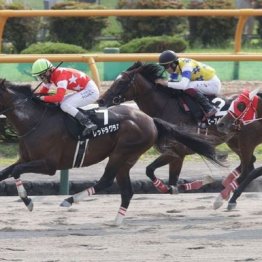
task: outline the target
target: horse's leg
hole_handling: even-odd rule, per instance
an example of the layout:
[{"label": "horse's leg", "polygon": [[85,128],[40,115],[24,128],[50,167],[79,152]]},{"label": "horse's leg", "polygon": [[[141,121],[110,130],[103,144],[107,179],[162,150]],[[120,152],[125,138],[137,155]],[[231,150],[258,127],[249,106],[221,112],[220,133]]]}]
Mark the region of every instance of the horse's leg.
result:
[{"label": "horse's leg", "polygon": [[194,182],[185,183],[178,185],[177,184],[182,167],[184,159],[185,156],[182,157],[180,154],[180,157],[176,157],[175,160],[175,161],[170,162],[169,179],[169,184],[172,185],[177,186],[178,188],[176,191],[173,187],[173,193],[176,192],[178,193],[180,189],[181,190],[187,191],[200,189],[202,187],[207,184],[209,184],[214,182],[214,180],[212,177],[208,176],[207,176],[202,179],[193,181]]},{"label": "horse's leg", "polygon": [[6,175],[9,174],[8,177],[14,177],[16,180],[16,185],[18,193],[18,194],[30,212],[31,211],[33,210],[33,204],[32,199],[28,198],[27,193],[20,178],[20,175],[24,173],[31,173],[29,172],[36,173],[40,173],[52,175],[55,174],[56,169],[54,167],[51,163],[44,160],[38,160],[29,162],[21,163],[16,163],[4,170]]},{"label": "horse's leg", "polygon": [[229,173],[229,175],[222,181],[222,185],[225,187],[229,186],[228,185],[239,177],[241,173],[241,163],[239,166]]},{"label": "horse's leg", "polygon": [[18,163],[15,163],[13,164],[8,167],[4,169],[0,172],[0,181],[2,181],[6,179],[11,177],[11,174],[14,168]]},{"label": "horse's leg", "polygon": [[236,201],[240,196],[245,189],[253,180],[262,175],[262,167],[260,167],[254,170],[250,173],[247,176],[244,180],[234,192],[233,196],[232,196],[228,205],[228,210],[231,210],[235,208],[236,206]]},{"label": "horse's leg", "polygon": [[154,171],[158,168],[168,164],[169,163],[174,159],[174,156],[162,154],[163,155],[161,155],[149,165],[146,168],[146,174],[151,180],[158,191],[162,193],[166,193],[170,192],[170,187],[167,185],[161,180],[155,176]]},{"label": "horse's leg", "polygon": [[115,220],[115,224],[118,225],[122,224],[123,220],[125,216],[131,200],[133,196],[133,191],[130,179],[129,173],[130,167],[131,169],[130,165],[126,165],[120,169],[116,177],[118,185],[119,185],[121,193],[121,204],[116,217]]},{"label": "horse's leg", "polygon": [[104,173],[100,179],[94,186],[90,187],[85,190],[75,194],[74,195],[70,197],[65,199],[60,205],[60,206],[65,207],[70,207],[73,203],[77,203],[81,201],[85,198],[94,194],[112,185],[117,173],[117,169],[113,167],[110,166],[109,163],[108,163],[105,169]]},{"label": "horse's leg", "polygon": [[[223,202],[229,199],[231,192],[234,192],[239,186],[241,182],[245,179],[246,175],[254,169],[254,163],[256,160],[255,156],[253,154],[255,147],[250,148],[246,147],[246,150],[241,150],[246,154],[242,154],[240,158],[241,162],[241,173],[239,177],[227,185],[220,193],[216,199],[213,205],[213,208],[216,209],[220,208],[223,204]],[[228,201],[232,203],[232,207],[234,202],[236,206],[236,201],[235,203],[233,199],[232,201]]]},{"label": "horse's leg", "polygon": [[[254,166],[255,160],[256,162],[256,158],[253,154],[252,157],[252,158],[248,165],[245,165],[245,161],[242,166],[242,170],[241,174],[235,181],[235,187],[233,191],[235,192],[242,184],[243,183],[245,183],[247,186],[253,179],[257,178],[256,177],[247,182],[246,181],[250,176],[249,174],[255,169]],[[229,201],[228,206],[228,210],[231,210],[235,208],[237,204],[236,201],[236,200],[240,195],[239,196],[237,192],[236,194],[233,194],[233,195]],[[232,185],[231,186],[232,188]],[[241,191],[242,193],[242,190]]]}]

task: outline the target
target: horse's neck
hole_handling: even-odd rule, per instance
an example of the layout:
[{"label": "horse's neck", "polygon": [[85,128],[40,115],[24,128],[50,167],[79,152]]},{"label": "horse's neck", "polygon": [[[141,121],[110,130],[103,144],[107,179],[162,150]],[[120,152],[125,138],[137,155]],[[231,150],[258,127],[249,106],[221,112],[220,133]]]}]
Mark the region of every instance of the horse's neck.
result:
[{"label": "horse's neck", "polygon": [[192,125],[195,125],[192,120],[191,117],[183,113],[182,112],[179,105],[178,99],[173,98],[165,93],[155,91],[150,87],[143,85],[137,87],[137,93],[134,99],[138,106],[140,110],[152,117],[157,117],[173,123],[179,124],[182,123],[187,123],[189,126],[192,121]]},{"label": "horse's neck", "polygon": [[18,105],[10,106],[11,110],[10,110],[6,112],[6,116],[10,122],[15,128],[19,135],[26,133],[29,129],[34,127],[40,120],[41,122],[41,118],[46,110],[45,106],[37,105],[39,106],[37,106],[30,101],[27,101],[23,103],[19,103],[19,101],[15,103],[19,104]]}]

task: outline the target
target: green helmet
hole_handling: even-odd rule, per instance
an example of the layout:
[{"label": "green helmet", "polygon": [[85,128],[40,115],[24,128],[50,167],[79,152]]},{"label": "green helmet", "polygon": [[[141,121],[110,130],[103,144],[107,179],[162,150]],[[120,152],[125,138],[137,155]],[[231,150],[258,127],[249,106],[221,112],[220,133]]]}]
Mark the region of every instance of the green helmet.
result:
[{"label": "green helmet", "polygon": [[33,76],[37,76],[42,74],[44,73],[53,67],[53,66],[50,61],[46,60],[48,59],[41,58],[43,59],[37,59],[33,64],[32,68],[32,72],[31,72]]}]

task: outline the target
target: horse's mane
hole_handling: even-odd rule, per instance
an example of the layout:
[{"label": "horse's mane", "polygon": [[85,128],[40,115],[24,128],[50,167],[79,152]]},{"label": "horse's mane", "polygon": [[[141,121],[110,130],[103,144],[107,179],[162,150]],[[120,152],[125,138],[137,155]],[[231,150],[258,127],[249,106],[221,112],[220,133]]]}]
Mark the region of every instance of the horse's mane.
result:
[{"label": "horse's mane", "polygon": [[146,63],[144,64],[139,61],[137,62],[135,62],[132,66],[127,69],[127,71],[131,71],[139,68],[139,73],[150,82],[154,83],[155,80],[159,78],[164,78],[165,69],[160,65],[158,64],[150,63]]},{"label": "horse's mane", "polygon": [[29,84],[22,84],[24,85],[18,84],[14,84],[9,81],[8,81],[4,79],[0,79],[1,87],[7,89],[9,89],[16,93],[20,93],[26,96],[32,96],[33,92],[32,94],[31,85]]}]

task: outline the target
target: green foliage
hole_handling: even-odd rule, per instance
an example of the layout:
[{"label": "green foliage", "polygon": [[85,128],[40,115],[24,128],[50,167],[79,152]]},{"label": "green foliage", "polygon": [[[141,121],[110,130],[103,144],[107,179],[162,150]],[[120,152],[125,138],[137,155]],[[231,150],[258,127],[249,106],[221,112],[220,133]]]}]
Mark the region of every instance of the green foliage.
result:
[{"label": "green foliage", "polygon": [[82,53],[86,53],[87,51],[81,47],[75,45],[62,43],[46,42],[42,43],[36,43],[31,45],[27,48],[22,51],[21,54],[70,54],[77,53],[75,54]]},{"label": "green foliage", "polygon": [[[3,37],[5,42],[11,42],[15,48],[11,51],[14,52],[18,52],[18,53],[31,43],[36,42],[37,35],[39,22],[39,18],[35,17],[32,17],[28,18],[24,17],[18,18],[12,17],[7,20],[4,31]],[[13,4],[9,5],[0,5],[0,9],[6,9],[17,10],[24,9],[23,5],[17,4]]]},{"label": "green foliage", "polygon": [[148,37],[138,38],[131,41],[126,44],[125,44],[120,47],[121,53],[157,53],[161,52],[166,49],[169,49],[174,50],[177,52],[181,52],[185,50],[187,46],[187,45],[186,41],[176,37],[166,36],[157,36],[155,37]]},{"label": "green foliage", "polygon": [[[147,36],[173,35],[184,31],[186,23],[186,19],[183,17],[166,17],[117,17],[117,20],[121,23],[123,30],[121,37],[122,41],[125,43],[135,38],[139,38]],[[139,0],[135,1],[123,0],[119,0],[118,3],[117,8],[122,9],[182,9],[183,6],[182,1],[178,0]]]},{"label": "green foliage", "polygon": [[[205,48],[210,47],[226,47],[229,41],[233,39],[234,34],[235,30],[236,19],[232,17],[216,17],[218,18],[210,17],[189,17],[189,41],[191,46],[201,45]],[[188,8],[193,9],[230,9],[234,8],[233,4],[231,0],[221,0],[217,1],[209,0],[197,1],[193,0],[189,3]]]},{"label": "green foliage", "polygon": [[[89,17],[54,17],[48,18],[49,24],[50,39],[53,41],[63,42],[65,43],[78,45],[84,48],[89,49],[94,45],[94,41],[95,37],[100,35],[102,30],[106,27],[107,23],[107,17],[99,17],[91,16]],[[100,9],[105,9],[101,6],[95,5],[85,3],[71,2],[64,2],[53,6],[53,9]]]},{"label": "green foliage", "polygon": [[[261,42],[262,34],[262,16],[260,16],[256,17],[256,18],[258,22],[257,33],[260,37],[259,41],[260,47],[262,44],[262,40]],[[255,8],[260,9],[262,8],[262,0],[256,0],[255,3]]]},{"label": "green foliage", "polygon": [[[13,127],[7,119],[8,118],[2,117],[0,119],[0,141],[2,142],[13,143],[18,141],[16,132],[15,131]],[[1,155],[1,151],[0,153]]]}]

